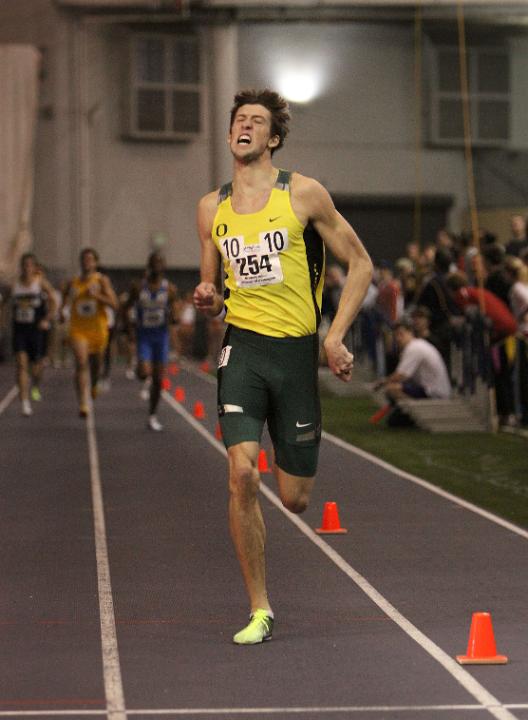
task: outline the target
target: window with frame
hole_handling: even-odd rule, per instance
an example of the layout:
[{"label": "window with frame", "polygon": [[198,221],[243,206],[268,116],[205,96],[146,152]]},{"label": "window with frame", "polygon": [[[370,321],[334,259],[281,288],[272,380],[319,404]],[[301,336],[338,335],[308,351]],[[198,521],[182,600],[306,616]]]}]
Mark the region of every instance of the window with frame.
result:
[{"label": "window with frame", "polygon": [[[508,145],[510,138],[511,97],[510,58],[507,47],[472,47],[467,49],[469,99],[472,142],[475,146],[498,147]],[[463,106],[460,83],[459,52],[458,47],[435,47],[433,54],[433,67],[431,109],[431,140],[434,144],[460,146],[464,141]]]},{"label": "window with frame", "polygon": [[197,34],[142,34],[132,36],[130,46],[129,103],[128,136],[138,139],[169,140],[191,140],[201,131],[201,102],[202,90],[200,54],[200,44]]}]

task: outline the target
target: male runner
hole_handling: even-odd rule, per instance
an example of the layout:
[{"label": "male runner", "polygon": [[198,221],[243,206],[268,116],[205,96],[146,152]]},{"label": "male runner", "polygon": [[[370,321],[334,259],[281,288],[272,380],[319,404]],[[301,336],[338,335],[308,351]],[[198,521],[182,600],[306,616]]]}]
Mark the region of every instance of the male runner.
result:
[{"label": "male runner", "polygon": [[161,431],[163,427],[156,414],[161,394],[161,386],[169,355],[169,322],[176,316],[178,295],[176,287],[165,278],[165,261],[160,252],[154,252],[148,257],[146,276],[140,283],[132,286],[126,306],[135,306],[137,351],[138,361],[137,374],[142,381],[150,380],[148,427],[154,431]]},{"label": "male runner", "polygon": [[[282,146],[288,130],[289,115],[286,102],[273,91],[244,91],[235,96],[228,139],[234,162],[233,181],[202,198],[198,208],[198,225],[201,244],[201,281],[194,293],[195,307],[214,317],[226,307],[227,331],[219,363],[218,380],[219,413],[223,437],[228,451],[230,499],[229,510],[231,532],[249,596],[251,611],[249,624],[232,638],[236,644],[255,644],[271,638],[274,618],[266,589],[264,552],[265,528],[258,500],[258,453],[263,423],[267,421],[274,448],[274,468],[281,500],[290,511],[300,513],[307,507],[315,476],[321,431],[318,386],[318,330],[324,275],[324,244],[348,269],[337,311],[324,343],[330,369],[344,382],[351,379],[353,357],[343,344],[343,338],[360,307],[372,275],[372,262],[356,234],[335,208],[329,194],[316,180],[272,167],[271,154]],[[224,298],[218,290],[219,255],[222,259],[225,276]],[[319,236],[305,233],[310,223]]]},{"label": "male runner", "polygon": [[80,254],[81,275],[70,280],[64,291],[64,303],[70,316],[69,337],[75,360],[75,383],[79,404],[79,416],[87,417],[90,391],[93,399],[97,396],[97,386],[101,364],[108,340],[108,324],[105,306],[117,309],[117,298],[110,281],[108,277],[97,270],[99,256],[93,248],[84,248]]},{"label": "male runner", "polygon": [[[20,259],[20,275],[11,292],[13,311],[13,350],[15,355],[17,380],[23,416],[32,416],[31,398],[37,401],[41,399],[40,384],[42,369],[42,362],[45,352],[45,333],[49,330],[51,321],[56,311],[55,295],[51,285],[39,270],[35,255],[26,252]],[[33,383],[30,391],[30,374]]]}]

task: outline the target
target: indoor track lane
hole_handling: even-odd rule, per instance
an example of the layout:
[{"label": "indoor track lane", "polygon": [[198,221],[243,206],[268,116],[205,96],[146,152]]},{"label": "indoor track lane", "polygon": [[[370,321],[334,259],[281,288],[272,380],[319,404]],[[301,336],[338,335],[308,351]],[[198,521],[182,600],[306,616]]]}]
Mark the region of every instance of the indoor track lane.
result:
[{"label": "indoor track lane", "polygon": [[[274,641],[258,648],[233,647],[230,637],[243,623],[247,613],[246,600],[227,530],[225,457],[196,428],[215,429],[215,388],[206,378],[183,370],[171,382],[185,387],[187,399],[181,406],[169,400],[160,407],[165,433],[155,434],[146,430],[146,406],[138,398],[138,386],[115,371],[112,391],[97,400],[95,415],[99,461],[103,490],[119,660],[127,717],[224,718],[296,717],[301,719],[334,717],[417,718],[423,720],[528,716],[526,709],[507,710],[499,704],[526,703],[526,540],[329,442],[323,442],[321,468],[312,504],[305,517],[308,535],[266,495],[261,499],[268,529],[268,575],[270,592],[277,619]],[[323,502],[336,499],[347,535],[325,537],[325,543],[381,593],[384,598],[450,656],[465,652],[471,611],[483,609],[492,611],[500,650],[510,655],[510,666],[461,671],[485,692],[476,698],[398,625],[309,537],[310,529],[320,525]],[[41,433],[57,435],[57,442],[86,469],[86,437],[75,415],[68,373],[50,372],[47,402],[57,418]],[[99,646],[85,669],[70,663],[71,676],[83,669],[88,699],[97,700],[104,696],[97,617],[65,631],[76,646]],[[89,612],[89,604],[78,586],[82,580],[93,589],[96,585],[93,540],[82,551],[67,539],[77,526],[73,521],[60,529],[66,556],[75,552],[81,579],[65,588],[67,600]],[[54,653],[67,658],[68,646],[42,657],[42,647],[32,648],[33,666],[48,665],[52,688],[63,678]],[[0,427],[10,423],[18,446],[29,422],[38,431],[39,416],[20,418],[14,404],[0,418]],[[31,566],[47,603],[50,569]],[[36,697],[30,673],[16,685],[19,699]],[[205,402],[208,418],[200,423],[186,416],[198,399]],[[44,453],[55,448],[43,466],[53,478],[58,446],[40,441]],[[23,657],[30,628],[22,621],[16,649]],[[500,707],[483,709],[487,690]],[[79,499],[59,498],[67,516],[69,504]],[[10,695],[9,679],[2,678],[3,696]],[[97,597],[92,593],[90,610],[97,615]],[[25,535],[27,518],[21,518],[18,534]],[[85,478],[85,501],[89,504],[89,478]],[[18,564],[26,576],[25,555]],[[274,489],[268,474],[263,480]]]},{"label": "indoor track lane", "polygon": [[[2,552],[0,556],[0,712],[17,711],[21,713],[105,708],[105,698],[102,675],[92,513],[84,422],[71,413],[74,409],[71,381],[64,385],[65,377],[50,373],[44,391],[45,401],[35,405],[32,418],[21,417],[18,397],[0,415],[1,518],[0,535]],[[13,370],[2,367],[0,385],[4,396],[11,385]]]}]

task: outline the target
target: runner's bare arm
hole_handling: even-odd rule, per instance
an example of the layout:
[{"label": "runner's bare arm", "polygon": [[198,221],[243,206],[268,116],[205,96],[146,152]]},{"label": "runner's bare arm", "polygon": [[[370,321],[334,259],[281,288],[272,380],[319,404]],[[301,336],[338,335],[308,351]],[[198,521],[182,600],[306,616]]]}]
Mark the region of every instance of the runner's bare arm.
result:
[{"label": "runner's bare arm", "polygon": [[371,281],[373,268],[369,255],[354,230],[336,209],[330,195],[318,181],[295,174],[292,186],[292,203],[301,220],[311,221],[324,242],[336,258],[347,267],[347,275],[336,314],[324,343],[330,369],[341,379],[350,381],[353,362],[353,357],[343,344],[343,340],[349,328],[359,311],[362,302]]},{"label": "runner's bare arm", "polygon": [[61,307],[59,315],[59,322],[64,323],[66,320],[67,309],[71,306],[72,299],[71,296],[72,282],[70,279],[64,286],[62,290],[62,300]]},{"label": "runner's bare arm", "polygon": [[173,283],[169,283],[168,300],[170,316],[171,316],[172,322],[177,322],[179,318],[180,312],[180,304],[179,293],[177,287]]},{"label": "runner's bare arm", "polygon": [[131,285],[129,291],[128,296],[123,305],[123,311],[127,312],[135,305],[139,297],[140,291],[139,281],[134,281]]},{"label": "runner's bare arm", "polygon": [[42,279],[41,284],[43,289],[47,295],[48,300],[47,303],[47,312],[46,316],[42,321],[48,324],[48,325],[55,316],[58,308],[57,303],[55,296],[55,292],[50,282],[46,279]]},{"label": "runner's bare arm", "polygon": [[105,275],[101,275],[100,280],[100,286],[99,290],[91,291],[91,295],[99,301],[115,310],[118,308],[118,300],[109,278]]},{"label": "runner's bare arm", "polygon": [[218,289],[219,277],[219,254],[212,238],[213,223],[217,205],[217,191],[203,197],[198,206],[197,222],[201,249],[201,281],[195,289],[193,297],[194,304],[197,309],[210,316],[218,315],[223,307],[223,298]]}]

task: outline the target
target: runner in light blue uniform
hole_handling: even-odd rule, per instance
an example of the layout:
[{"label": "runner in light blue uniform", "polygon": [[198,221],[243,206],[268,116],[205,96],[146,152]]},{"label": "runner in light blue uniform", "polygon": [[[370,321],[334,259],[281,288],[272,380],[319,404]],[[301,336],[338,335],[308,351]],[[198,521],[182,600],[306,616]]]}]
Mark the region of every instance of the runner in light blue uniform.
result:
[{"label": "runner in light blue uniform", "polygon": [[169,324],[171,317],[175,317],[177,310],[177,288],[164,277],[165,263],[163,256],[158,252],[153,252],[148,258],[146,278],[132,287],[127,305],[135,305],[136,317],[136,332],[138,365],[137,372],[140,379],[145,380],[150,379],[149,416],[148,427],[156,432],[163,429],[157,417],[156,413],[161,393],[161,386],[169,355]]}]

